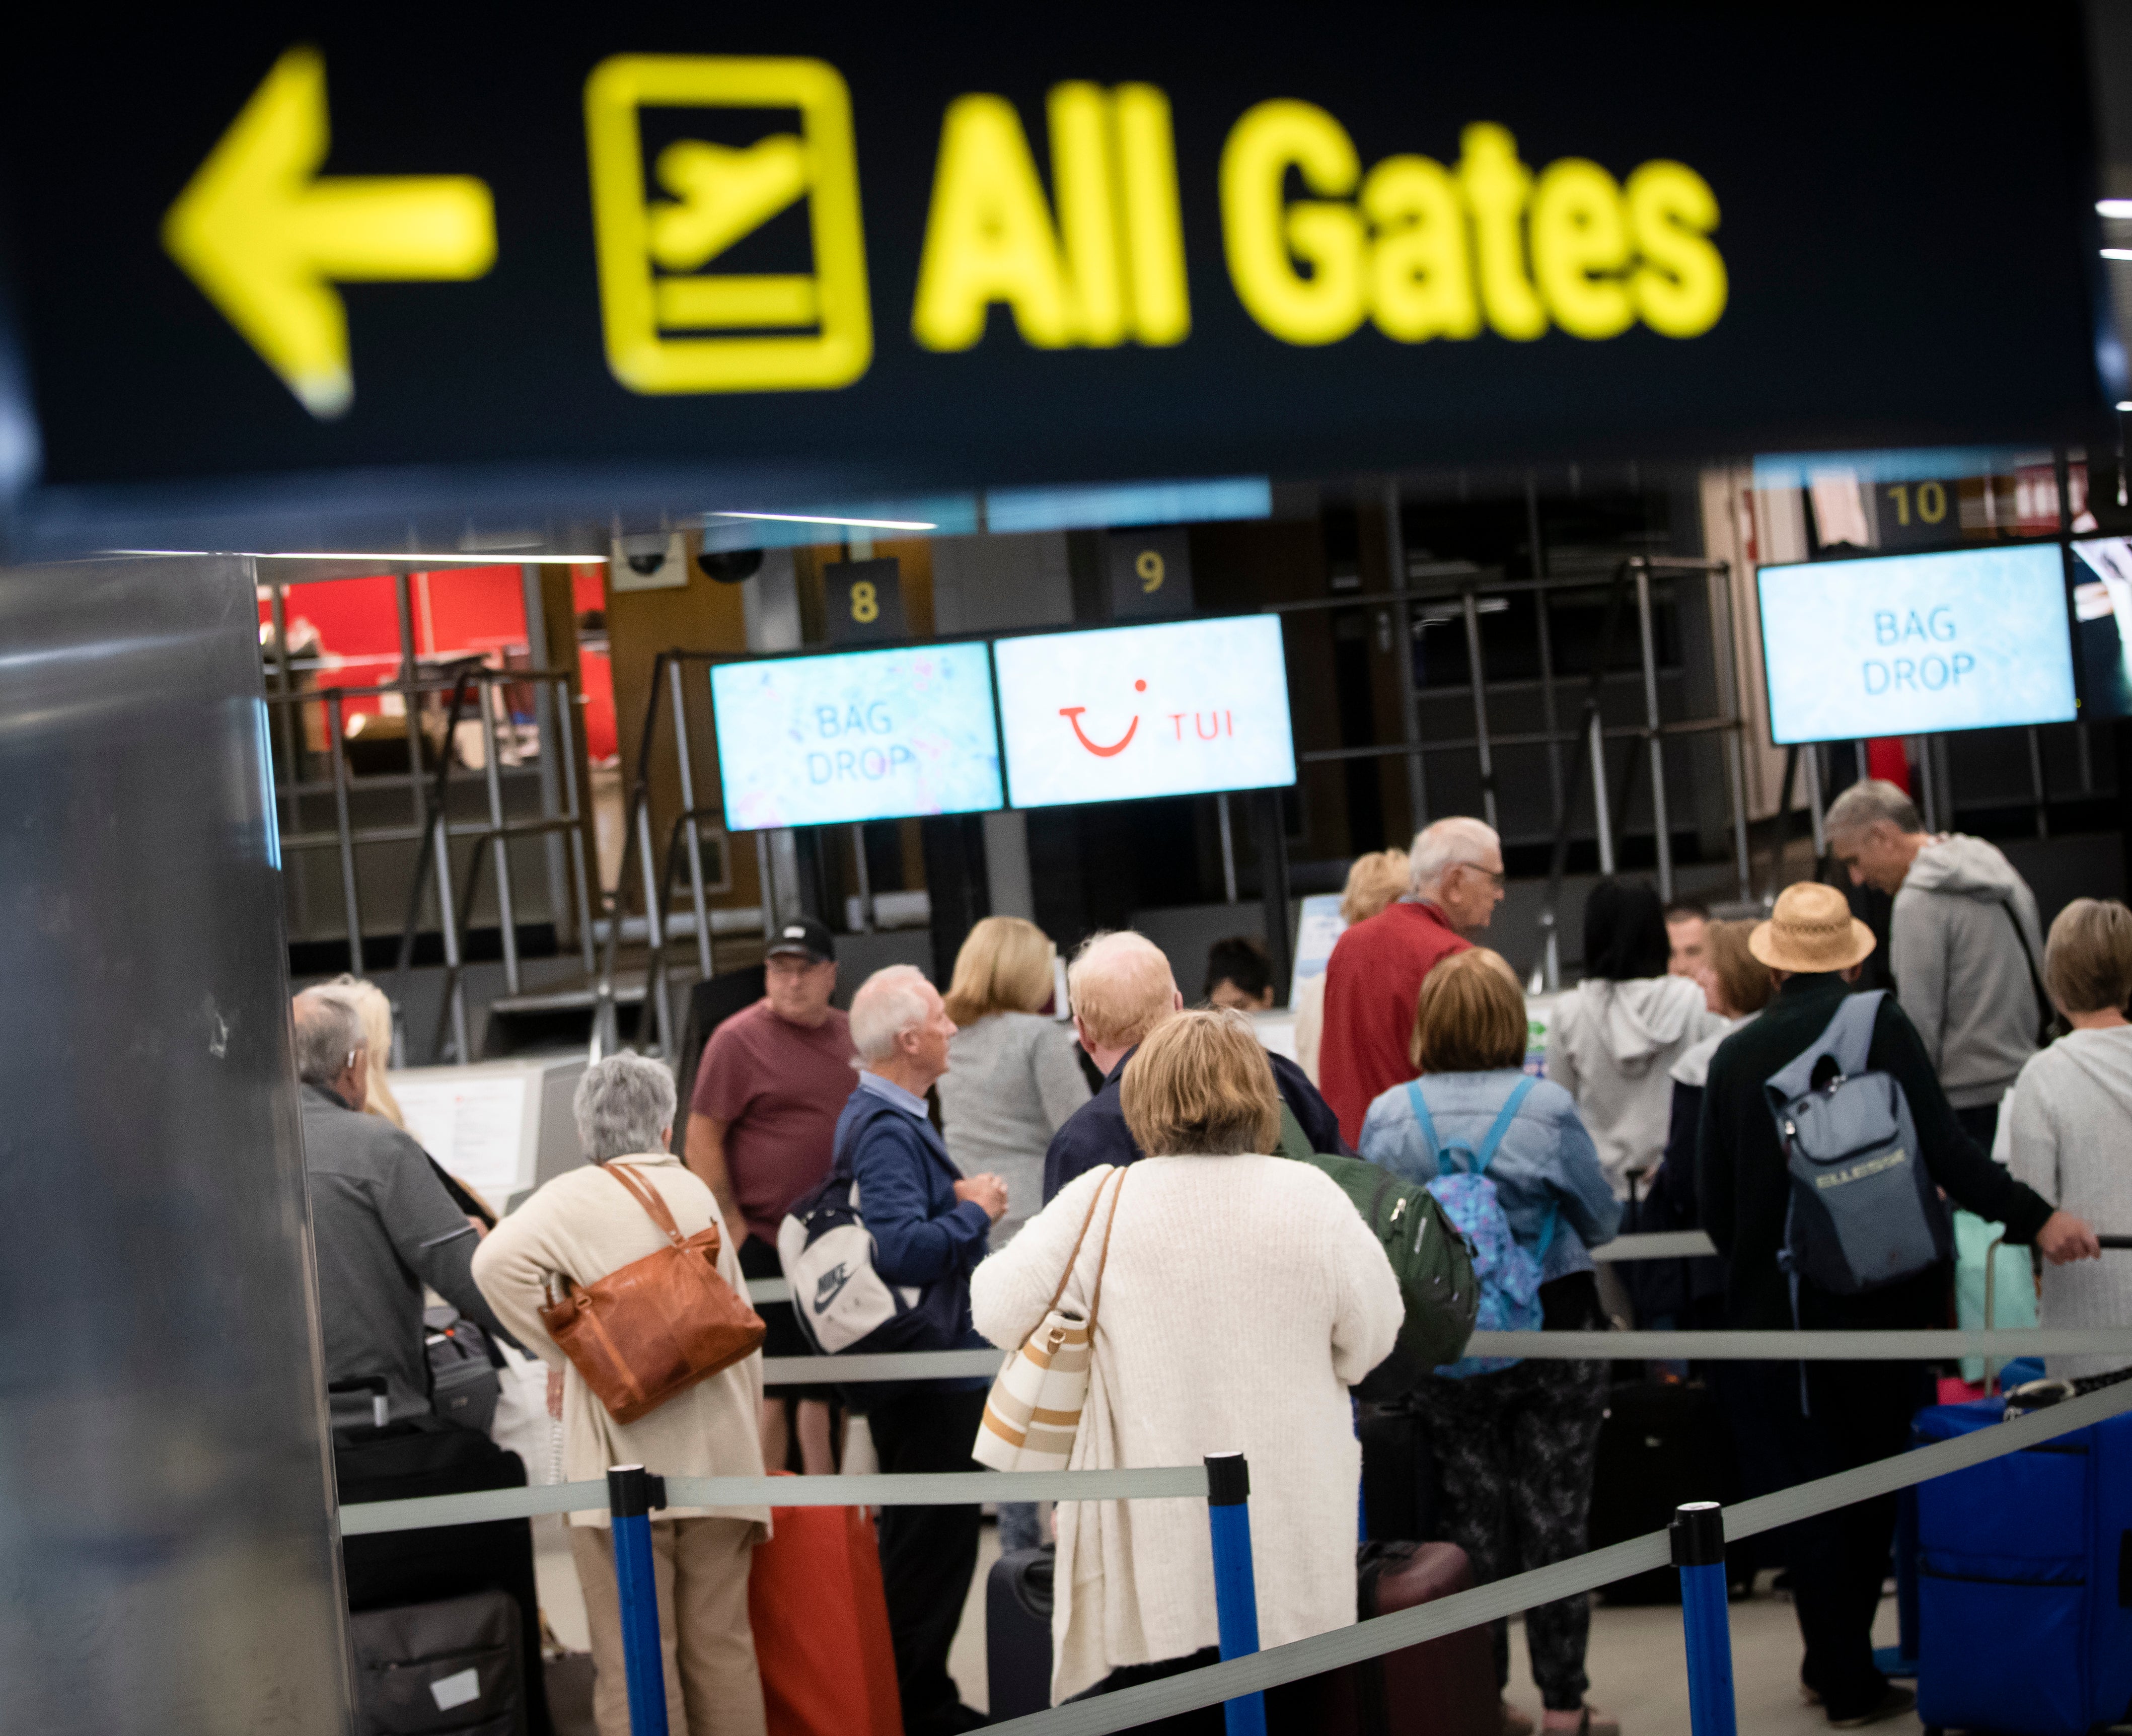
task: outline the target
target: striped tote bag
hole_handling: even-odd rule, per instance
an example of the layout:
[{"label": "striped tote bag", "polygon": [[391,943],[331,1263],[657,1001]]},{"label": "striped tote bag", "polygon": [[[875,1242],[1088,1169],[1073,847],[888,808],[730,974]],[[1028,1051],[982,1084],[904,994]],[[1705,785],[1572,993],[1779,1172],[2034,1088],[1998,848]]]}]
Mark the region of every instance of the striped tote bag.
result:
[{"label": "striped tote bag", "polygon": [[[1097,1189],[1044,1319],[1001,1370],[990,1391],[972,1456],[980,1464],[1000,1471],[1054,1471],[1067,1469],[1087,1397],[1104,1267],[1126,1171],[1121,1166]],[[1062,1302],[1085,1239],[1107,1189],[1112,1202],[1087,1315]]]}]

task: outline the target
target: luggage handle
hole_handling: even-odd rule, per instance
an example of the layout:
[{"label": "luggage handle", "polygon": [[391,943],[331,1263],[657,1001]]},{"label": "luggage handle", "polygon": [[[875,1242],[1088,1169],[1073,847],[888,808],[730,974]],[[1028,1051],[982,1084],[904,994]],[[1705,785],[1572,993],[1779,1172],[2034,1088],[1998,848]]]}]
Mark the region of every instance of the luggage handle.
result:
[{"label": "luggage handle", "polygon": [[[2007,1238],[2003,1232],[1990,1242],[1986,1252],[1985,1281],[1984,1329],[1987,1331],[1995,1330],[1995,1291],[1996,1254]],[[2132,1234],[2097,1234],[2097,1243],[2105,1250],[2132,1249]],[[1995,1391],[1997,1371],[1990,1357],[1984,1358],[1984,1387],[1987,1397]]]},{"label": "luggage handle", "polygon": [[[1986,1332],[1995,1330],[1995,1287],[1996,1254],[2006,1240],[2004,1230],[1988,1244],[1986,1255],[1984,1326]],[[1998,1370],[1992,1358],[1986,1354],[1984,1359],[1984,1391],[1988,1397],[1993,1393],[1996,1387]]]},{"label": "luggage handle", "polygon": [[329,1383],[327,1389],[329,1396],[366,1392],[371,1395],[373,1426],[381,1428],[387,1426],[390,1421],[387,1380],[384,1376],[373,1375],[343,1379]]}]

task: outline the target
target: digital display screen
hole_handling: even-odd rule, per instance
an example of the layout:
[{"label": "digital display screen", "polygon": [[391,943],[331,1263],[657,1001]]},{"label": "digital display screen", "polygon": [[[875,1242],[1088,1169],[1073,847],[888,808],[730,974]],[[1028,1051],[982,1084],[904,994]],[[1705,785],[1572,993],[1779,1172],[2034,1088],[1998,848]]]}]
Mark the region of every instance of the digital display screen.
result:
[{"label": "digital display screen", "polygon": [[2031,546],[1760,567],[1758,578],[1772,739],[1777,745],[2067,721],[2077,714],[2062,555],[2057,545]]},{"label": "digital display screen", "polygon": [[2077,561],[2073,599],[2075,639],[2079,659],[2084,717],[2132,717],[2132,538],[2112,537],[2077,541],[2072,546]]},{"label": "digital display screen", "polygon": [[1003,805],[996,717],[985,645],[967,642],[713,665],[710,678],[724,809],[729,830],[744,831],[987,810]]},{"label": "digital display screen", "polygon": [[994,644],[1010,799],[1019,808],[1293,785],[1295,766],[1280,623],[1275,615],[1169,623],[1003,639]]}]

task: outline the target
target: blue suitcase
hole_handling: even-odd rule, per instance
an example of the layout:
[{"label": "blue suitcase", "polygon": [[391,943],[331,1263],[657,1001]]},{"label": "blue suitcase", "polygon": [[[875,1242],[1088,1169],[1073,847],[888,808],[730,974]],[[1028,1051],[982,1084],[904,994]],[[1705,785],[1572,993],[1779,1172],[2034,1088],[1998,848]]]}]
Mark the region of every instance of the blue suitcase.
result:
[{"label": "blue suitcase", "polygon": [[[1986,1730],[2010,1736],[2075,1736],[2124,1719],[2132,1699],[2132,1415],[2127,1415],[1918,1486],[1917,1580],[1918,1600],[1918,1716],[1929,1728]],[[1947,1440],[1996,1425],[2005,1414],[2001,1399],[1926,1409],[1914,1423],[1919,1445]]]}]

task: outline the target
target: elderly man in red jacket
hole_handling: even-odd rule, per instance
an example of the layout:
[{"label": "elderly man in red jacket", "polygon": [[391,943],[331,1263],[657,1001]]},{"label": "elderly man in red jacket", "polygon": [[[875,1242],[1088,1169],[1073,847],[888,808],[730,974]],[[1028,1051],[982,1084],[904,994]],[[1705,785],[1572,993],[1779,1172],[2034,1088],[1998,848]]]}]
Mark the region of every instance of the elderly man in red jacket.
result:
[{"label": "elderly man in red jacket", "polygon": [[1504,895],[1505,874],[1499,835],[1491,827],[1468,816],[1437,820],[1417,834],[1411,849],[1411,890],[1407,897],[1343,933],[1326,967],[1320,1070],[1321,1092],[1337,1115],[1342,1135],[1352,1147],[1358,1139],[1365,1114],[1375,1096],[1415,1076],[1409,1045],[1423,979],[1440,959],[1472,945],[1459,931],[1485,929]]}]

